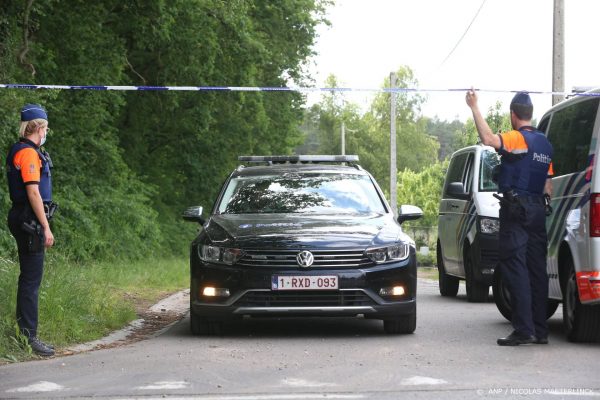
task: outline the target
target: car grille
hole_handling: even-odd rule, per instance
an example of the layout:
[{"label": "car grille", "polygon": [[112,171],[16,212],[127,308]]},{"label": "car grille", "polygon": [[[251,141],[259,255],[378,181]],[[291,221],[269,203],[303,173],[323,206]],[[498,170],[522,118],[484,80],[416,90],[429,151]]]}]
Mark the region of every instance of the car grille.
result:
[{"label": "car grille", "polygon": [[[356,268],[370,266],[372,262],[364,253],[364,249],[329,250],[314,250],[310,250],[314,257],[314,262],[310,268]],[[244,256],[238,261],[237,265],[251,267],[299,268],[296,257],[303,249],[300,250],[245,250]]]},{"label": "car grille", "polygon": [[333,307],[368,306],[377,305],[374,301],[362,291],[358,290],[344,290],[342,291],[290,291],[282,292],[260,291],[250,291],[240,298],[234,305],[244,307]]}]

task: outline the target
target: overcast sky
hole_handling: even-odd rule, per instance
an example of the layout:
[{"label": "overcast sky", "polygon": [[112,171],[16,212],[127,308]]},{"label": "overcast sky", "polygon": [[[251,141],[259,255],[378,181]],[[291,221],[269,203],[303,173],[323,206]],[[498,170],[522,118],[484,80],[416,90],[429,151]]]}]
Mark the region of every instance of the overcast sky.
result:
[{"label": "overcast sky", "polygon": [[[473,86],[477,88],[493,90],[515,90],[552,91],[553,0],[337,0],[327,13],[332,27],[320,27],[315,49],[318,53],[311,70],[316,86],[323,87],[328,74],[336,74],[341,86],[364,88],[379,88],[388,74],[404,64],[415,71],[421,89],[467,88]],[[600,6],[600,0],[565,0],[565,90],[570,91],[573,86],[600,86],[600,54],[598,50]],[[443,93],[427,93],[428,99],[421,112],[425,115],[450,120],[457,116],[463,121],[471,115],[464,101],[464,93]],[[507,107],[513,94],[479,93],[480,105],[484,112],[499,99]],[[538,119],[551,104],[551,95],[533,95],[534,117]],[[371,102],[368,93],[347,94],[347,99],[365,107]],[[483,3],[481,10],[463,39],[459,41]]]}]

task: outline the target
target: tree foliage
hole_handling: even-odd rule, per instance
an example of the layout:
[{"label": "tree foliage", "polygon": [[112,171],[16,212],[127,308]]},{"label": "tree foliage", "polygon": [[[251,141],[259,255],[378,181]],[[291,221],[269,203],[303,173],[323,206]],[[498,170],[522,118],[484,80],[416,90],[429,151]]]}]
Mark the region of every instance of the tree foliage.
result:
[{"label": "tree foliage", "polygon": [[[317,151],[324,154],[341,154],[341,123],[345,124],[345,154],[359,154],[361,164],[374,175],[384,191],[389,191],[390,155],[390,104],[391,98],[389,92],[376,95],[368,111],[363,114],[357,105],[346,101],[342,93],[332,92],[324,96],[321,102],[313,106],[308,112],[305,127],[317,127],[317,133],[309,132],[305,138],[318,142]],[[418,171],[437,160],[439,144],[435,138],[426,133],[426,120],[419,118],[420,105],[425,101],[420,95],[399,92],[396,96],[397,166],[398,170],[408,169],[414,171]],[[410,67],[402,66],[397,72],[397,87],[412,87],[417,84]],[[337,87],[337,81],[334,76],[330,76],[326,83],[328,87]],[[389,78],[385,78],[382,87],[389,87]]]},{"label": "tree foliage", "polygon": [[[54,177],[55,197],[60,207],[54,226],[58,250],[77,259],[142,256],[154,251],[183,251],[195,227],[180,222],[179,214],[188,205],[202,204],[209,209],[221,183],[237,162],[237,155],[288,153],[301,141],[300,126],[304,97],[295,93],[250,93],[145,91],[125,92],[103,91],[31,91],[1,89],[0,97],[0,145],[4,154],[17,137],[19,108],[26,102],[42,103],[47,109],[53,134],[46,145],[55,163]],[[286,86],[288,82],[301,83],[307,78],[305,65],[312,52],[316,26],[321,23],[329,0],[284,0],[277,2],[242,0],[149,0],[100,0],[92,2],[81,0],[6,0],[0,4],[0,81],[10,83],[52,84],[182,86]],[[0,249],[14,252],[14,244],[5,225],[0,227]],[[7,191],[1,190],[0,214],[5,215],[10,206]],[[0,184],[6,189],[4,172]]]},{"label": "tree foliage", "polygon": [[[486,120],[491,130],[495,133],[505,132],[511,130],[510,113],[502,113],[502,106],[501,102],[497,102],[489,108],[486,116]],[[452,141],[452,146],[455,150],[481,142],[473,119],[469,119],[465,125],[460,129],[455,131]]]},{"label": "tree foliage", "polygon": [[446,171],[449,163],[449,158],[444,161],[440,162],[436,162],[424,168],[420,171],[416,172],[406,169],[398,174],[398,204],[408,204],[417,205],[422,208],[424,215],[416,224],[429,227],[437,225],[439,205]]}]

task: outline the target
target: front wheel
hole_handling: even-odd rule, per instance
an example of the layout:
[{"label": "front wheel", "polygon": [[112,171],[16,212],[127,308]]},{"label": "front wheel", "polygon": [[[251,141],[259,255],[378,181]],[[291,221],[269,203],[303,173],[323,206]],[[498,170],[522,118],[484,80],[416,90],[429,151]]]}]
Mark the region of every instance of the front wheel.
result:
[{"label": "front wheel", "polygon": [[510,294],[503,280],[500,268],[496,267],[494,271],[493,281],[492,288],[494,301],[498,309],[503,316],[510,322],[512,318],[512,311],[510,305]]},{"label": "front wheel", "polygon": [[439,277],[438,281],[440,294],[445,297],[454,297],[457,295],[459,288],[459,279],[453,276],[446,274],[442,253],[440,242],[438,240],[436,251],[437,261],[437,265]]},{"label": "front wheel", "polygon": [[401,316],[393,319],[388,319],[383,321],[384,325],[384,329],[386,333],[391,334],[412,334],[416,329],[416,312],[405,316]]}]

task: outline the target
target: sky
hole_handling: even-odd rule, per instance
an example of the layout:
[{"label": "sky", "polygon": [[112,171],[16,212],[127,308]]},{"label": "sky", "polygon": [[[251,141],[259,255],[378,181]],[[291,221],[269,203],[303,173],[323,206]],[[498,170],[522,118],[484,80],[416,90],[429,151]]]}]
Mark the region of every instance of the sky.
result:
[{"label": "sky", "polygon": [[[310,71],[317,87],[324,87],[326,77],[333,73],[337,78],[340,86],[359,88],[379,88],[391,72],[404,65],[413,69],[420,89],[453,89],[474,87],[481,90],[500,91],[526,90],[552,92],[552,80],[553,0],[337,0],[327,13],[331,26],[320,26]],[[600,32],[597,28],[600,5],[600,0],[564,0],[565,92],[576,86],[600,86],[600,53],[597,49]],[[448,120],[459,119],[464,121],[472,115],[465,103],[464,92],[425,93],[428,101],[422,107],[422,115]],[[506,110],[514,93],[482,92],[478,93],[480,107],[484,115],[497,101],[501,101]],[[551,95],[533,94],[534,118],[539,119],[552,104]],[[360,105],[365,109],[369,106],[372,94],[363,92],[346,94],[346,99]],[[309,95],[309,103],[319,101],[319,94]]]}]

